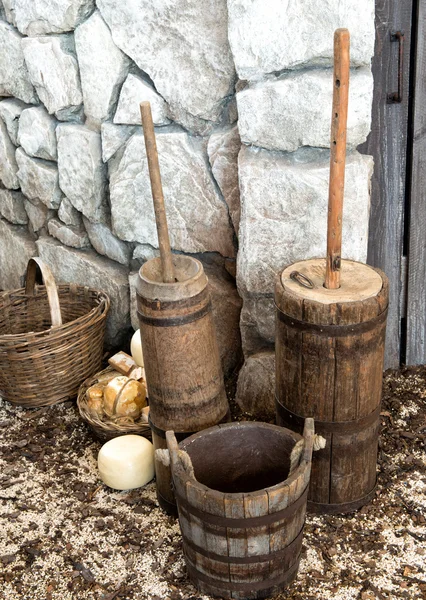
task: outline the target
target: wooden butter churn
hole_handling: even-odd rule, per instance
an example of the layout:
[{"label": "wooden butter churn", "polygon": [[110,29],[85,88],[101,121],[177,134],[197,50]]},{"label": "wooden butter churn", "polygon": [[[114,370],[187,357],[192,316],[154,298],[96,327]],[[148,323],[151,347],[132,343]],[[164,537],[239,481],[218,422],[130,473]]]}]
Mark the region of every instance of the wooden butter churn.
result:
[{"label": "wooden butter churn", "polygon": [[327,246],[327,258],[301,261],[287,267],[277,275],[275,290],[276,317],[276,406],[278,423],[300,432],[306,417],[314,417],[317,432],[327,439],[327,446],[313,458],[308,507],[317,512],[350,512],[368,502],[374,496],[385,334],[388,299],[388,280],[384,273],[365,264],[341,259],[341,244],[349,73],[349,31],[342,29],[335,32],[334,88],[331,139],[330,177]]}]

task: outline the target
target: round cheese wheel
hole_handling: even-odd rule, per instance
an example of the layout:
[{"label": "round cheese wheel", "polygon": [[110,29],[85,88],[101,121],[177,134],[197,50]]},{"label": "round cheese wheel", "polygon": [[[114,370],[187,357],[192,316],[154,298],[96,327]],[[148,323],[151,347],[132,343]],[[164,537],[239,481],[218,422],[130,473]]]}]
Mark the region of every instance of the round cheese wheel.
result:
[{"label": "round cheese wheel", "polygon": [[139,329],[135,331],[132,337],[130,346],[132,358],[136,363],[139,367],[144,367],[144,362],[143,358],[142,345],[140,331]]},{"label": "round cheese wheel", "polygon": [[101,448],[98,455],[98,467],[101,480],[108,486],[114,489],[121,490],[128,490],[140,487],[152,480],[154,476],[154,449],[152,443],[143,437],[135,435],[125,435],[114,438],[105,443]]}]

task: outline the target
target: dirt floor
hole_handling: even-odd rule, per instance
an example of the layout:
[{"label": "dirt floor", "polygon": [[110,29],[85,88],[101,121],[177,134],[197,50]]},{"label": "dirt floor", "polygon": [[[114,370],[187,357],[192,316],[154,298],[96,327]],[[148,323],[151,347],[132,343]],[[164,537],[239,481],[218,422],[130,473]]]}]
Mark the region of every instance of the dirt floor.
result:
[{"label": "dirt floor", "polygon": [[[186,577],[178,522],[164,515],[156,504],[154,483],[133,492],[115,492],[102,485],[97,476],[96,461],[100,446],[79,419],[75,404],[70,402],[47,409],[23,410],[0,400],[0,598],[10,600],[80,600],[145,599],[196,600],[202,598]],[[347,517],[307,517],[302,559],[297,579],[281,598],[322,600],[426,598],[426,477],[425,454],[426,422],[426,368],[386,373],[384,384],[377,498],[370,505]]]}]

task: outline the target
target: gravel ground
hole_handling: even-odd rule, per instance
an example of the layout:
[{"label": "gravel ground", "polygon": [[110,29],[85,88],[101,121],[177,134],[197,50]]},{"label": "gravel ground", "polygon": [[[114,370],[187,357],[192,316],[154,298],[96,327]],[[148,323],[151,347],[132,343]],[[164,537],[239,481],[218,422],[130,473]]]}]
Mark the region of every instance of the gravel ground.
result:
[{"label": "gravel ground", "polygon": [[[100,446],[79,419],[75,404],[70,402],[46,409],[24,410],[0,400],[0,598],[10,600],[85,600],[142,599],[198,600],[202,598],[186,577],[178,523],[161,512],[156,501],[154,483],[130,492],[114,492],[102,484],[97,477],[96,460]],[[377,497],[370,505],[347,517],[333,516],[316,517],[308,516],[299,575],[288,591],[276,598],[326,600],[426,598],[426,477],[425,454],[426,422],[426,367],[386,373],[384,384]]]}]

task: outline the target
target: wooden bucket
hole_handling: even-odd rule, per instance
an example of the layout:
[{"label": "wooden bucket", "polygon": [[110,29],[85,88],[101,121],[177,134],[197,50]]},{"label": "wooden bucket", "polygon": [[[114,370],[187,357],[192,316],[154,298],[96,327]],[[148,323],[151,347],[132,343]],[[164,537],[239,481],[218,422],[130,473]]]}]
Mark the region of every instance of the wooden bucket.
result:
[{"label": "wooden bucket", "polygon": [[327,447],[314,455],[307,510],[318,512],[341,513],[354,511],[371,500],[375,491],[377,452],[386,320],[388,301],[388,279],[384,273],[367,265],[346,260],[342,261],[340,289],[324,288],[325,259],[313,259],[296,263],[287,267],[277,276],[275,289],[276,317],[276,403],[278,424],[300,431],[306,417],[314,417],[316,432],[327,439]]},{"label": "wooden bucket", "polygon": [[295,444],[303,438],[290,430],[263,423],[253,422],[230,423],[213,427],[187,438],[178,446],[173,432],[167,432],[167,439],[177,502],[186,564],[190,578],[202,593],[228,598],[264,598],[282,591],[296,576],[300,557],[314,434],[313,419],[308,419],[305,426],[302,452],[290,475],[290,457]]},{"label": "wooden bucket", "polygon": [[[140,269],[137,293],[137,304],[150,406],[150,423],[153,433],[154,449],[166,448],[165,431],[173,429],[181,439],[201,430],[229,419],[229,408],[225,390],[212,312],[208,281],[201,263],[194,258],[182,255],[173,255],[176,283],[163,283],[160,257],[146,262]],[[176,513],[176,506],[172,489],[170,469],[156,461],[156,476],[157,494],[160,504],[167,512]]]}]

